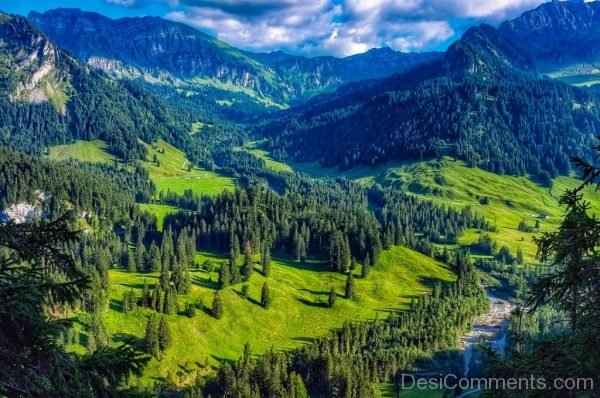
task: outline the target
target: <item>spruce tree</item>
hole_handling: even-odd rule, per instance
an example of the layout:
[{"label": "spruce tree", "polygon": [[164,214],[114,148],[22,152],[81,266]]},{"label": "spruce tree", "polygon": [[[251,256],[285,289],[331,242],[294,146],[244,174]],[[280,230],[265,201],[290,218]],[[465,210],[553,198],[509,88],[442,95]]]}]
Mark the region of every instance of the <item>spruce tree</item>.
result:
[{"label": "spruce tree", "polygon": [[345,292],[345,296],[347,299],[351,299],[354,297],[355,291],[354,280],[353,273],[349,271],[348,276],[346,281]]},{"label": "spruce tree", "polygon": [[329,294],[328,301],[328,305],[330,308],[334,306],[335,304],[336,299],[337,295],[334,287],[331,287]]},{"label": "spruce tree", "polygon": [[231,284],[231,276],[229,271],[230,269],[229,265],[225,263],[222,263],[219,269],[219,277],[218,282],[220,290],[221,289],[223,289],[227,287]]},{"label": "spruce tree", "polygon": [[261,293],[261,304],[265,309],[269,309],[271,305],[271,300],[270,289],[266,281],[263,285]]},{"label": "spruce tree", "polygon": [[163,313],[170,315],[177,313],[178,309],[177,298],[177,294],[175,289],[172,285],[165,291],[163,309]]},{"label": "spruce tree", "polygon": [[160,350],[158,334],[158,325],[156,315],[152,314],[149,318],[147,322],[145,333],[144,342],[144,347],[147,353],[155,357],[159,357]]},{"label": "spruce tree", "polygon": [[169,324],[165,316],[161,316],[158,327],[158,338],[159,348],[162,353],[172,345],[172,336]]},{"label": "spruce tree", "polygon": [[253,266],[250,247],[249,241],[245,246],[244,253],[244,262],[242,268],[242,275],[246,277],[248,280],[251,276],[253,271],[254,264]]},{"label": "spruce tree", "polygon": [[368,252],[365,257],[361,271],[361,278],[364,279],[367,277],[370,271],[370,257]]},{"label": "spruce tree", "polygon": [[271,259],[270,250],[267,248],[265,248],[262,259],[261,264],[262,262],[262,271],[264,276],[266,277],[270,277],[271,271]]},{"label": "spruce tree", "polygon": [[220,319],[223,317],[224,313],[224,308],[222,300],[219,291],[215,292],[215,293],[213,297],[212,308],[212,314],[216,319]]},{"label": "spruce tree", "polygon": [[136,257],[132,251],[129,251],[127,257],[127,268],[128,272],[133,273],[137,272]]},{"label": "spruce tree", "polygon": [[148,255],[148,267],[147,272],[159,272],[162,267],[160,249],[154,240],[150,247]]}]

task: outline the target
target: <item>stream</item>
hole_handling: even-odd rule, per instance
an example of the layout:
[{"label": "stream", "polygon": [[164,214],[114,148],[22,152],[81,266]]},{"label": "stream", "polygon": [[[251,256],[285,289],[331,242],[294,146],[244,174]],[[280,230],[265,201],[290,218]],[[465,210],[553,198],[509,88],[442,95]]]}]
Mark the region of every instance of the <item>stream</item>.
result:
[{"label": "stream", "polygon": [[509,301],[499,298],[488,292],[488,297],[491,303],[491,308],[489,312],[480,316],[473,321],[473,326],[471,331],[460,338],[460,348],[464,353],[464,363],[465,375],[468,376],[471,372],[471,362],[474,348],[481,337],[485,338],[491,345],[493,350],[500,353],[504,352],[507,339],[508,317],[515,307],[515,305]]}]

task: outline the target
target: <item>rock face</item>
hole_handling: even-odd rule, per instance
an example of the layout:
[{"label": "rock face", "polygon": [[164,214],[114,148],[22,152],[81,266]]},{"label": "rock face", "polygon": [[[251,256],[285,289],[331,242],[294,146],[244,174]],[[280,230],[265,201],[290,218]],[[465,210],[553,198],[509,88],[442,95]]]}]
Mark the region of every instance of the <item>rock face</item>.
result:
[{"label": "rock face", "polygon": [[525,13],[517,19],[503,23],[498,30],[499,34],[524,53],[528,54],[541,68],[570,65],[576,63],[592,63],[600,61],[600,2],[596,1],[587,3],[580,1],[560,1],[556,0],[542,5],[536,9]]},{"label": "rock face", "polygon": [[145,77],[149,81],[158,81],[179,86],[205,84],[207,79],[225,84],[242,87],[262,96],[271,98],[277,102],[291,102],[305,99],[320,92],[332,90],[345,83],[361,80],[386,77],[439,57],[439,53],[405,54],[386,49],[373,50],[364,54],[345,58],[323,57],[309,58],[291,55],[279,52],[256,54],[238,50],[189,26],[155,17],[129,18],[113,20],[99,14],[73,9],[56,9],[43,14],[31,13],[28,18],[60,46],[67,49],[93,67],[104,70],[118,77]]},{"label": "rock face", "polygon": [[[21,18],[11,18],[0,13],[0,58],[3,67],[7,68],[10,72],[3,88],[9,96],[12,101],[23,101],[36,104],[49,101],[52,94],[57,95],[65,88],[60,86],[68,82],[68,73],[59,70],[57,66],[60,54],[57,48],[26,20]],[[58,110],[64,113],[64,102]]]}]

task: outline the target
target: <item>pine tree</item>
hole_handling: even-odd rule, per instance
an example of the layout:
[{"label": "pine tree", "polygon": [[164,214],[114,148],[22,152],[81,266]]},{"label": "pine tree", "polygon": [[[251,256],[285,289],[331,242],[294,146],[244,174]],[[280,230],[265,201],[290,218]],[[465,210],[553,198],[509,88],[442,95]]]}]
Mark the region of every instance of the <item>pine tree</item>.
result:
[{"label": "pine tree", "polygon": [[216,319],[220,319],[223,317],[224,313],[224,308],[223,303],[218,290],[214,295],[213,297],[212,308],[212,314]]},{"label": "pine tree", "polygon": [[351,271],[348,275],[346,282],[345,291],[345,297],[348,299],[352,299],[354,296],[355,292],[354,279],[353,274]]},{"label": "pine tree", "polygon": [[337,295],[334,287],[331,287],[329,294],[328,301],[328,305],[330,308],[334,306],[335,304],[336,299]]},{"label": "pine tree", "polygon": [[244,249],[244,261],[242,269],[242,275],[246,277],[248,279],[251,277],[254,267],[252,260],[250,244],[249,242],[246,242]]},{"label": "pine tree", "polygon": [[159,313],[163,311],[163,295],[162,290],[160,286],[161,285],[157,283],[154,288],[152,296],[151,307],[154,310]]},{"label": "pine tree", "polygon": [[144,285],[141,298],[140,299],[140,305],[144,307],[151,307],[152,301],[152,297],[150,292],[148,283],[145,277],[144,280]]},{"label": "pine tree", "polygon": [[[136,260],[135,265],[135,271],[132,272],[134,272],[143,270],[145,267],[145,249],[142,238],[140,235],[137,242],[135,256]],[[130,273],[132,269],[130,264],[130,266]]]},{"label": "pine tree", "polygon": [[127,268],[128,272],[133,273],[137,272],[136,257],[132,251],[129,251],[127,257]]},{"label": "pine tree", "polygon": [[170,315],[177,313],[178,309],[176,289],[172,286],[165,291],[163,309],[163,313]]},{"label": "pine tree", "polygon": [[172,345],[172,336],[171,332],[170,327],[166,318],[167,317],[162,316],[159,322],[158,329],[158,338],[159,348],[162,353]]},{"label": "pine tree", "polygon": [[361,278],[364,279],[367,277],[370,271],[370,257],[368,252],[365,257],[361,271]]},{"label": "pine tree", "polygon": [[516,260],[518,264],[523,264],[524,262],[524,258],[522,248],[519,246],[517,250],[517,253]]},{"label": "pine tree", "polygon": [[267,248],[265,248],[262,258],[262,270],[263,274],[265,277],[269,277],[271,273],[271,259],[270,250]]},{"label": "pine tree", "polygon": [[151,244],[148,254],[148,267],[147,272],[159,272],[162,267],[160,249],[154,240]]},{"label": "pine tree", "polygon": [[265,309],[269,309],[271,305],[271,300],[270,289],[266,281],[263,285],[261,293],[261,304]]},{"label": "pine tree", "polygon": [[240,283],[242,280],[242,278],[239,267],[237,265],[234,260],[230,259],[229,264],[230,284],[234,285]]},{"label": "pine tree", "polygon": [[160,350],[158,334],[158,325],[156,317],[153,313],[149,318],[146,327],[144,341],[144,347],[147,353],[157,358],[160,353]]},{"label": "pine tree", "polygon": [[218,281],[220,290],[221,289],[223,289],[227,287],[231,284],[231,276],[229,272],[230,268],[226,263],[222,263],[219,269],[219,277]]}]

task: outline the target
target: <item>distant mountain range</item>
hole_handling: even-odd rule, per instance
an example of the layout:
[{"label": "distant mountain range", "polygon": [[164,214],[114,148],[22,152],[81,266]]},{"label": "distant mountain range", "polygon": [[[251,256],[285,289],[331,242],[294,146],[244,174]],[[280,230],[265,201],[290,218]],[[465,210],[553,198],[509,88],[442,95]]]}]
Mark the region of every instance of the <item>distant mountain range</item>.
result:
[{"label": "distant mountain range", "polygon": [[316,94],[332,90],[342,85],[353,81],[386,77],[439,57],[438,53],[410,54],[396,52],[389,49],[373,50],[363,54],[342,59],[331,57],[308,58],[290,55],[280,52],[257,54],[242,51],[189,26],[155,17],[129,18],[113,20],[96,13],[86,12],[76,9],[58,9],[42,13],[30,12],[29,19],[62,48],[67,49],[84,62],[95,68],[101,69],[118,77],[141,78],[153,84],[171,85],[193,93],[207,89],[227,91],[244,90],[249,97],[257,96],[276,104],[285,105],[298,102]]}]

